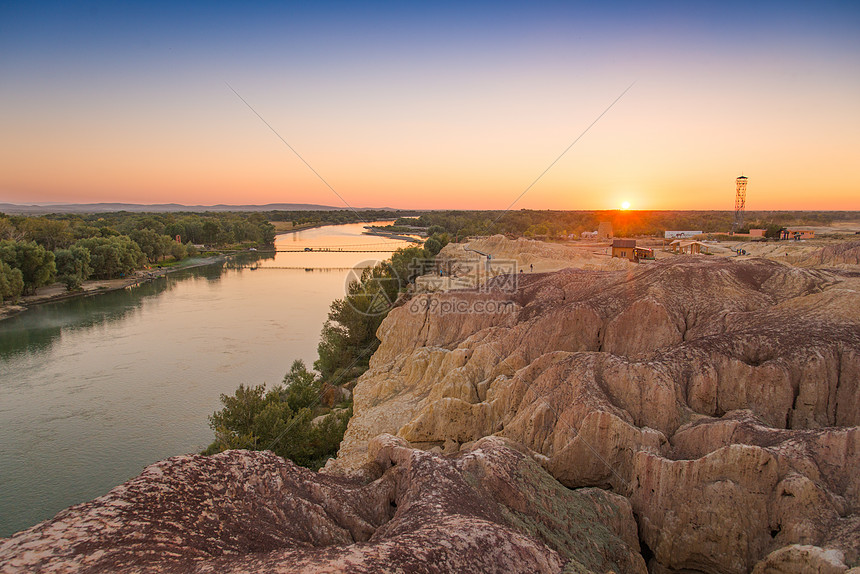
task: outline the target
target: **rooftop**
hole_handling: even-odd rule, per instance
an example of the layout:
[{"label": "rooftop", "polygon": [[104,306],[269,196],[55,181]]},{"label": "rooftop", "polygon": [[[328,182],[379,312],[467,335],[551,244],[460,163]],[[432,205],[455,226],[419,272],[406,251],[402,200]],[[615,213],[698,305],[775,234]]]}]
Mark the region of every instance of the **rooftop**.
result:
[{"label": "rooftop", "polygon": [[611,247],[636,247],[636,240],[632,239],[614,239]]}]

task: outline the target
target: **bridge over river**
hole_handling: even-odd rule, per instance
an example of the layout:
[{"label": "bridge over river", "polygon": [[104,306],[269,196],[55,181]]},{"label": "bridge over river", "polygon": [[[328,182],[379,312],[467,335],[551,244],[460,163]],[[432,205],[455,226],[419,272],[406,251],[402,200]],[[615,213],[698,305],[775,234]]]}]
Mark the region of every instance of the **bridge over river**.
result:
[{"label": "bridge over river", "polygon": [[344,245],[314,246],[305,246],[293,248],[287,248],[281,247],[273,249],[262,249],[257,251],[261,253],[393,253],[400,247],[393,247],[391,242],[382,242],[380,243],[371,243]]}]

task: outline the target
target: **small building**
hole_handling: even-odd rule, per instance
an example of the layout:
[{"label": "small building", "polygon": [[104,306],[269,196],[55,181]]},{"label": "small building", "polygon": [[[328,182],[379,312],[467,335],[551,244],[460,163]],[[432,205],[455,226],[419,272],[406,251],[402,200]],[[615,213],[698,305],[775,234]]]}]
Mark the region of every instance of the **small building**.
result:
[{"label": "small building", "polygon": [[709,254],[711,253],[709,245],[700,241],[690,240],[678,239],[673,241],[669,244],[669,248],[672,252],[680,254],[691,254],[689,255],[704,253]]},{"label": "small building", "polygon": [[813,239],[814,237],[814,231],[805,229],[783,229],[781,232],[781,239],[787,240],[788,239],[798,240]]},{"label": "small building", "polygon": [[630,239],[614,239],[612,243],[611,252],[611,257],[616,257],[629,259],[631,261],[636,261],[635,249],[636,247],[636,240]]},{"label": "small building", "polygon": [[596,239],[598,235],[598,231],[586,231],[581,233],[581,238],[584,239]]},{"label": "small building", "polygon": [[689,239],[704,233],[701,231],[679,231],[675,230],[673,231],[664,231],[664,238],[669,239]]}]

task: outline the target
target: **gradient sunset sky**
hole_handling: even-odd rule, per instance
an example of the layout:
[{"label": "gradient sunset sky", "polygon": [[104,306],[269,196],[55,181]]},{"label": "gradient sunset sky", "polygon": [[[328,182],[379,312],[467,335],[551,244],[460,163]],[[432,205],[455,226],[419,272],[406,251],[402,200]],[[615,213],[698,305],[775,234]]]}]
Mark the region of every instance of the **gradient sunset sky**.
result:
[{"label": "gradient sunset sky", "polygon": [[340,206],[341,202],[231,90],[230,85],[353,207],[505,209],[632,83],[632,88],[514,205],[514,209],[614,209],[626,200],[639,209],[733,209],[736,176],[749,176],[747,209],[860,209],[860,4],[853,2],[612,2],[597,3],[415,2],[221,3],[127,2],[5,2],[0,2],[0,202],[109,202],[211,204],[313,203]]}]

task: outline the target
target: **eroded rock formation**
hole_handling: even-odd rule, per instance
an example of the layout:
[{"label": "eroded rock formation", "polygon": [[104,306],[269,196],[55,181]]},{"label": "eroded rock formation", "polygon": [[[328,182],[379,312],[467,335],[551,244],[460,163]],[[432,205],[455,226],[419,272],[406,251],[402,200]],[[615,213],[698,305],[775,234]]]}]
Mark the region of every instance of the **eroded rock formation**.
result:
[{"label": "eroded rock formation", "polygon": [[418,296],[392,312],[379,329],[382,344],[354,390],[355,412],[338,457],[325,472],[346,475],[365,474],[366,443],[380,433],[394,433],[421,448],[453,453],[486,435],[506,436],[530,449],[552,475],[568,487],[604,487],[623,494],[631,500],[653,571],[749,573],[761,560],[801,560],[819,554],[787,550],[775,558],[772,553],[794,545],[817,547],[828,556],[842,555],[842,571],[860,561],[859,505],[860,426],[860,278],[855,272],[802,269],[764,260],[733,261],[713,258],[679,258],[612,272],[575,270],[520,276],[517,292],[453,292]]},{"label": "eroded rock formation", "polygon": [[315,474],[267,453],[231,451],[210,457],[178,457],[150,466],[142,475],[101,497],[0,542],[0,571],[7,572],[172,572],[646,572],[654,573],[859,573],[860,555],[860,274],[850,268],[853,250],[821,255],[847,262],[843,270],[802,269],[766,260],[679,258],[603,271],[575,269],[519,276],[516,289],[499,277],[483,289],[414,296],[389,314],[378,331],[382,343],[354,390],[354,413],[338,457]]},{"label": "eroded rock formation", "polygon": [[789,258],[793,264],[812,267],[825,265],[829,267],[841,267],[849,269],[856,269],[860,264],[860,241],[846,241],[824,246],[811,252]]},{"label": "eroded rock formation", "polygon": [[266,452],[229,451],[212,456],[181,456],[149,466],[141,475],[100,498],[68,509],[50,520],[0,542],[0,572],[17,572],[284,572],[454,572],[543,573],[603,571],[645,573],[630,504],[624,497],[597,489],[567,490],[548,475],[534,460],[507,446],[504,439],[486,438],[453,459],[408,448],[404,440],[384,435],[369,443],[369,465],[379,477],[368,483],[314,473]]}]

